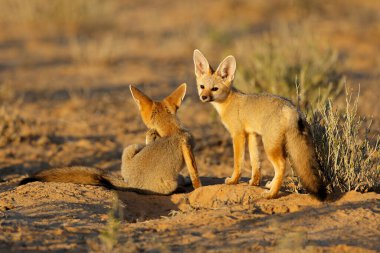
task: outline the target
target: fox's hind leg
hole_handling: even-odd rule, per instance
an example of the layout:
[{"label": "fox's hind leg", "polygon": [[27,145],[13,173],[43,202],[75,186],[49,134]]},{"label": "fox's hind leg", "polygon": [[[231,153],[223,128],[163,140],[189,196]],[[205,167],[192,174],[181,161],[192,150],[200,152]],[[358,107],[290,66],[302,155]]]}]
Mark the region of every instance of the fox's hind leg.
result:
[{"label": "fox's hind leg", "polygon": [[131,159],[145,147],[145,145],[141,144],[134,144],[130,145],[125,148],[124,148],[122,156],[122,162],[126,160],[130,160]]},{"label": "fox's hind leg", "polygon": [[270,184],[270,190],[264,193],[262,197],[268,198],[272,198],[276,197],[281,187],[286,166],[286,159],[284,147],[282,143],[280,141],[276,142],[270,141],[263,139],[264,147],[266,153],[269,160],[272,164],[274,168],[275,172],[275,176]]},{"label": "fox's hind leg", "polygon": [[260,160],[258,146],[257,139],[257,135],[254,133],[248,135],[248,143],[250,159],[252,170],[252,176],[249,182],[250,185],[255,186],[259,186],[260,184],[260,179],[261,175],[260,170]]},{"label": "fox's hind leg", "polygon": [[133,144],[128,146],[123,150],[122,158],[121,173],[121,174],[125,182],[128,182],[127,176],[129,173],[127,172],[131,169],[128,166],[128,162],[138,153],[146,146],[142,144]]}]

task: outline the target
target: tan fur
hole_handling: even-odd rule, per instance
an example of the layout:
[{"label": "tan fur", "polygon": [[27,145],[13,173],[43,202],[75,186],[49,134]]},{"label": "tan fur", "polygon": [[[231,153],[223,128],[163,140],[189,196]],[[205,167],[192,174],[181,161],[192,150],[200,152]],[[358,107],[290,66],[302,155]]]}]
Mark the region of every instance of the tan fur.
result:
[{"label": "tan fur", "polygon": [[[73,183],[93,185],[98,185],[102,183],[100,183],[101,177],[104,173],[102,170],[94,168],[89,167],[77,166],[72,167],[62,168],[55,168],[47,170],[42,171],[35,175],[35,179],[39,179],[41,181],[49,181],[69,183]],[[73,171],[75,171],[75,177],[73,177]]]},{"label": "tan fur", "polygon": [[69,183],[90,185],[103,186],[107,188],[112,189],[123,191],[130,191],[143,194],[162,194],[156,192],[130,187],[122,180],[110,174],[103,170],[91,167],[79,166],[71,166],[73,167],[54,168],[46,170],[41,171],[37,173],[30,177],[24,179],[18,184],[21,185],[36,181],[47,182],[54,182]]},{"label": "tan fur", "polygon": [[[185,163],[186,165],[194,188],[200,187],[201,183],[199,179],[197,168],[193,153],[194,142],[191,134],[186,129],[182,127],[178,119],[175,114],[181,103],[186,93],[186,84],[182,84],[167,97],[163,100],[158,102],[146,98],[148,97],[136,88],[131,85],[131,92],[139,108],[145,124],[156,134],[155,142],[149,143],[148,138],[146,147],[136,146],[131,146],[126,148],[123,153],[122,162],[122,175],[129,186],[153,191],[166,192],[174,191],[177,187],[178,183],[178,174]],[[145,174],[141,176],[143,170]],[[146,107],[150,108],[149,111]]]},{"label": "tan fur", "polygon": [[[318,164],[315,158],[314,151],[303,116],[289,100],[278,96],[267,94],[256,94],[250,95],[244,94],[232,88],[236,66],[236,62],[233,56],[228,56],[219,66],[214,73],[207,60],[199,50],[194,50],[194,61],[198,92],[201,101],[211,103],[215,108],[220,116],[222,122],[232,136],[234,155],[234,170],[232,176],[226,179],[226,184],[238,184],[244,159],[245,147],[248,142],[252,171],[250,185],[260,185],[260,167],[257,143],[257,136],[261,136],[266,153],[275,170],[275,175],[271,183],[269,192],[264,195],[269,198],[276,197],[281,186],[285,170],[286,152],[287,150],[305,187],[313,194],[317,195],[321,198],[325,198],[325,189],[321,180],[318,175]],[[306,127],[299,130],[299,124]]]},{"label": "tan fur", "polygon": [[100,185],[119,190],[128,190],[148,194],[169,194],[173,192],[177,189],[179,182],[179,173],[186,163],[194,189],[201,186],[193,153],[194,142],[192,135],[185,129],[181,125],[176,116],[176,112],[180,105],[186,93],[186,84],[182,84],[171,94],[162,101],[154,101],[136,88],[130,85],[130,89],[133,97],[139,109],[143,121],[149,129],[146,134],[146,144],[136,144],[126,147],[123,152],[122,159],[121,174],[124,180],[120,180],[112,176],[105,173],[100,169],[77,166],[69,168],[58,168],[42,171],[22,181],[21,184],[27,183],[33,181],[68,182],[81,184]]}]

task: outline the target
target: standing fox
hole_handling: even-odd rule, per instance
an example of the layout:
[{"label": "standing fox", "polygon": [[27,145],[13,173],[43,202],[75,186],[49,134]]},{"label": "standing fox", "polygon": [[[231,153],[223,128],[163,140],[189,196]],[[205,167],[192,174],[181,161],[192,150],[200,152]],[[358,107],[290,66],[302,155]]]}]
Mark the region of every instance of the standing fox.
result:
[{"label": "standing fox", "polygon": [[249,185],[260,185],[260,164],[258,150],[257,137],[261,136],[265,151],[275,170],[275,176],[268,186],[270,190],[262,195],[267,198],[276,198],[282,184],[286,163],[286,150],[289,155],[303,184],[307,190],[321,200],[326,198],[326,189],[318,173],[319,164],[316,159],[314,148],[310,136],[308,125],[300,111],[288,100],[278,96],[267,94],[259,94],[249,95],[241,93],[232,87],[236,66],[236,62],[234,56],[228,56],[221,62],[216,71],[212,69],[207,60],[200,51],[196,49],[193,56],[198,91],[201,102],[209,102],[214,106],[221,118],[222,122],[232,136],[234,157],[234,170],[232,176],[225,179],[225,184],[238,184],[244,159],[246,141],[248,143],[252,172]]},{"label": "standing fox", "polygon": [[121,174],[124,181],[108,174],[99,169],[79,166],[64,168],[55,168],[42,171],[28,178],[22,180],[20,184],[24,184],[35,181],[58,182],[65,182],[81,184],[98,185],[117,190],[132,191],[145,194],[162,194],[166,195],[173,192],[177,189],[179,182],[179,174],[185,162],[188,169],[194,189],[200,187],[201,183],[198,176],[197,168],[193,153],[193,138],[191,134],[182,127],[176,115],[177,110],[181,104],[186,92],[186,85],[185,83],[180,86],[167,97],[161,101],[153,101],[135,87],[130,86],[131,93],[140,111],[141,116],[144,123],[149,129],[146,135],[146,145],[142,145],[136,144],[126,147],[123,152],[122,159]]}]

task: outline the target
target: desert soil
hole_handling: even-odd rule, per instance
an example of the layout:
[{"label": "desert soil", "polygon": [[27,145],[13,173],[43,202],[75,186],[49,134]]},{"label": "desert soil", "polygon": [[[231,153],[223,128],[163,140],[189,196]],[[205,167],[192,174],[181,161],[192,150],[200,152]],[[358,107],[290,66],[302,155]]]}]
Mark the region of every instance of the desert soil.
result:
[{"label": "desert soil", "polygon": [[[116,54],[109,62],[95,57],[107,43],[87,52],[89,60],[76,52],[70,37],[82,31],[78,29],[59,31],[42,27],[4,26],[0,31],[0,93],[2,134],[0,144],[0,252],[65,252],[108,251],[112,245],[115,252],[234,252],[257,251],[288,252],[380,252],[380,194],[351,192],[330,197],[329,201],[322,203],[305,194],[291,193],[285,185],[278,199],[267,200],[260,197],[266,183],[273,175],[272,167],[262,155],[263,178],[261,187],[248,186],[249,162],[246,161],[242,182],[235,186],[223,185],[224,179],[232,173],[233,161],[230,137],[219,121],[211,105],[201,104],[196,95],[192,58],[193,48],[200,48],[208,57],[214,66],[235,48],[240,40],[259,37],[280,23],[291,25],[305,22],[321,41],[326,41],[339,52],[341,62],[340,71],[346,75],[349,86],[362,89],[358,114],[374,117],[373,131],[379,133],[380,112],[378,98],[380,94],[380,5],[376,0],[348,1],[332,1],[323,5],[311,0],[310,5],[297,1],[222,1],[110,1],[116,7],[112,16],[112,26],[104,28],[112,34],[110,54]],[[133,143],[143,143],[145,130],[129,91],[129,84],[134,84],[156,99],[161,99],[182,82],[188,82],[188,94],[178,113],[183,125],[191,131],[196,139],[195,155],[204,187],[197,189],[187,188],[187,192],[164,196],[149,196],[126,192],[117,192],[94,186],[37,182],[17,187],[20,180],[39,170],[54,167],[78,165],[92,166],[108,170],[118,176],[122,148]],[[119,226],[110,224],[114,215],[122,220]],[[116,229],[113,236],[102,236],[106,230]]]}]

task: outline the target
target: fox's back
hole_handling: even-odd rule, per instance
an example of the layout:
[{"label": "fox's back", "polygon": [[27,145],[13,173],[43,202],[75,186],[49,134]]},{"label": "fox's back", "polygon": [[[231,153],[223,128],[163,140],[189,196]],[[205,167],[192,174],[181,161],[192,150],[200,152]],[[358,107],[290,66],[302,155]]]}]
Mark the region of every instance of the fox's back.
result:
[{"label": "fox's back", "polygon": [[218,105],[213,104],[219,112],[223,123],[231,133],[243,130],[248,133],[254,132],[261,135],[266,134],[266,132],[276,129],[284,130],[295,121],[298,117],[299,112],[292,102],[282,97],[264,93],[260,94],[253,94],[249,95],[238,92],[234,92],[227,106],[218,110]]},{"label": "fox's back", "polygon": [[122,170],[124,173],[123,177],[126,178],[127,182],[130,187],[138,187],[138,188],[154,190],[155,184],[158,185],[168,180],[177,180],[178,174],[182,168],[184,163],[181,148],[181,137],[178,135],[171,136],[160,138],[146,146],[130,160],[124,160],[122,164]]}]

